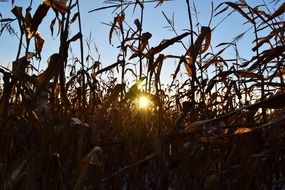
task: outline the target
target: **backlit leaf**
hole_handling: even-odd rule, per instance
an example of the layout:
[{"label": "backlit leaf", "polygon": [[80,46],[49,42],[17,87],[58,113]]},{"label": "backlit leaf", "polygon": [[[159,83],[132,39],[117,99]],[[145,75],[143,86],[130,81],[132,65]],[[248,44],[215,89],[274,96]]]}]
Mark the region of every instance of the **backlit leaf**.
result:
[{"label": "backlit leaf", "polygon": [[58,11],[63,14],[64,13],[65,13],[69,12],[69,8],[66,6],[66,2],[64,1],[59,1],[49,0],[45,0],[44,3],[45,4],[50,7],[51,7],[56,11]]},{"label": "backlit leaf", "polygon": [[47,14],[49,10],[49,7],[45,2],[40,5],[39,6],[34,14],[32,20],[32,24],[31,29],[34,33],[35,32],[37,31],[39,26],[43,20],[44,18]]},{"label": "backlit leaf", "polygon": [[42,50],[44,44],[44,40],[40,35],[38,32],[35,34],[35,39],[36,53],[40,58],[41,56],[40,57]]},{"label": "backlit leaf", "polygon": [[234,134],[242,134],[252,132],[253,130],[249,128],[237,128],[239,129],[235,130]]}]

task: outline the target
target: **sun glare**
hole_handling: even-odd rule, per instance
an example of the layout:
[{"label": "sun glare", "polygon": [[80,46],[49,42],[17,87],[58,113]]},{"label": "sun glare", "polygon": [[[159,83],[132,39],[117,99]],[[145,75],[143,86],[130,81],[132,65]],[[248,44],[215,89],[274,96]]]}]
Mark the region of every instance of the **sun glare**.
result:
[{"label": "sun glare", "polygon": [[141,96],[141,98],[140,96],[138,100],[139,108],[143,109],[147,109],[145,108],[149,107],[150,103],[150,100],[145,96]]}]

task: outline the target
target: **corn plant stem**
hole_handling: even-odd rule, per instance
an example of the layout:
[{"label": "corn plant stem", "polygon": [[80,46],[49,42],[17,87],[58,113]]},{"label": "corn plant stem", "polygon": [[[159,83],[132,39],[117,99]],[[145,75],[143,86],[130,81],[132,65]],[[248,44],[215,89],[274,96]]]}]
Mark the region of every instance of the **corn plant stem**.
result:
[{"label": "corn plant stem", "polygon": [[21,25],[21,23],[18,19],[18,22],[20,30],[20,36],[18,50],[16,58],[16,60],[18,60],[20,55],[23,41],[23,38],[24,32]]},{"label": "corn plant stem", "polygon": [[26,47],[25,56],[27,56],[28,55],[30,43],[30,38],[29,40],[27,36],[26,39],[26,45],[27,43]]},{"label": "corn plant stem", "polygon": [[[258,72],[261,77],[261,96],[260,100],[263,101],[265,97],[264,81],[263,70],[261,66],[262,65],[259,65],[258,70]],[[254,32],[256,45],[258,45],[258,35],[256,23],[253,24],[254,28]],[[262,108],[262,114],[263,120],[265,123],[266,119],[266,112],[265,108]],[[259,48],[256,49],[256,54],[257,60],[259,63],[260,57]],[[254,17],[253,13],[252,13],[249,8],[249,10],[251,14],[252,18],[254,18]]]},{"label": "corn plant stem", "polygon": [[[124,75],[125,77],[125,63],[126,53],[127,52],[123,51],[123,59],[124,61],[122,65],[121,81],[122,84],[124,84],[125,80]],[[123,31],[121,34],[122,40],[123,41],[125,40],[125,36]],[[124,10],[123,6],[123,1],[121,1],[121,14]],[[121,99],[123,99],[123,94],[121,94]],[[126,23],[125,21],[124,23]]]},{"label": "corn plant stem", "polygon": [[[142,75],[143,64],[142,60],[142,56],[141,53],[143,52],[139,52],[139,79],[141,79]],[[144,6],[142,6],[141,9],[140,20],[141,26],[141,28],[143,24],[144,10]],[[141,40],[142,33],[142,29],[140,29],[139,34],[139,43],[138,47],[139,51],[144,51],[140,49],[142,41],[141,42],[142,38]],[[145,1],[142,1],[142,5],[144,2]],[[147,87],[147,84],[146,85]]]},{"label": "corn plant stem", "polygon": [[[68,103],[65,101],[68,101],[66,93],[65,80],[65,68],[67,63],[68,53],[68,48],[69,44],[67,43],[68,37],[69,28],[70,14],[72,13],[68,12],[66,16],[62,13],[62,25],[60,35],[60,41],[59,54],[64,57],[64,62],[63,60],[61,71],[59,76],[60,80],[60,85],[61,89],[62,99],[64,103]],[[68,7],[70,8],[72,4],[72,0],[70,0],[69,3]]]},{"label": "corn plant stem", "polygon": [[[81,35],[80,40],[80,44],[81,66],[82,70],[84,70],[84,54],[83,41],[81,19],[80,13],[80,9],[79,0],[76,1],[76,2],[78,14],[78,23],[79,31]],[[86,100],[85,89],[85,72],[82,72],[82,108],[84,113]]]},{"label": "corn plant stem", "polygon": [[[193,27],[192,15],[191,14],[191,9],[190,5],[189,0],[186,0],[188,15],[189,22],[190,26],[191,33],[190,38],[191,36],[191,46],[194,45]],[[195,80],[194,80],[196,76],[192,76],[191,85],[191,100],[194,104],[195,100]],[[195,65],[195,63],[191,63],[193,64],[192,66],[194,70],[196,70]]]},{"label": "corn plant stem", "polygon": [[[197,63],[198,68],[200,72],[200,80],[203,81],[204,79],[202,64],[203,64],[202,61],[202,54],[199,54],[198,57],[199,57],[199,61]],[[199,86],[200,92],[200,101],[203,102],[205,98],[205,91],[202,85],[202,81]],[[195,3],[193,0],[193,5],[196,21],[198,24],[199,22],[198,15]],[[197,25],[197,30],[199,34],[200,32],[200,28],[199,30],[200,25]],[[201,111],[203,112],[204,106]]]},{"label": "corn plant stem", "polygon": [[[237,45],[238,44],[234,43],[235,58],[236,64],[236,69],[238,72],[239,68],[239,57],[240,59],[239,55]],[[241,90],[241,88],[239,84],[240,80],[240,76],[238,74],[237,79],[237,88],[240,92]],[[240,97],[239,100],[239,105],[242,106],[242,103]]]}]

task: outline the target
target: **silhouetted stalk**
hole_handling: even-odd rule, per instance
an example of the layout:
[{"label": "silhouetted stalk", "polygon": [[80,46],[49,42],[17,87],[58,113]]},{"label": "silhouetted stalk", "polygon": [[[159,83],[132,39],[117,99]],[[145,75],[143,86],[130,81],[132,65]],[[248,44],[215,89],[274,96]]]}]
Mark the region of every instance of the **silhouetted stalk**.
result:
[{"label": "silhouetted stalk", "polygon": [[[202,85],[203,85],[204,76],[203,75],[203,70],[202,66],[203,64],[202,59],[202,55],[200,52],[198,56],[199,57],[199,61],[197,61],[198,70],[200,73],[200,82],[201,80],[200,84],[196,84],[199,85],[200,101],[200,102],[204,102],[205,100],[205,90]],[[197,10],[195,4],[194,0],[193,3],[194,15],[196,19],[196,22],[199,23]],[[199,29],[200,25],[198,24],[196,24],[198,33],[200,33],[200,27]],[[205,106],[201,107],[201,111],[203,114],[204,110]]]},{"label": "silhouetted stalk", "polygon": [[[234,43],[235,58],[236,64],[236,71],[240,70],[239,69],[239,57],[240,59],[239,55],[237,45],[238,44]],[[238,74],[237,77],[237,84],[236,82],[237,88],[240,92],[241,91],[240,82],[241,81],[240,78],[241,78]],[[239,98],[239,106],[243,106],[242,105],[241,97],[237,97]]]},{"label": "silhouetted stalk", "polygon": [[[139,43],[138,47],[139,53],[139,79],[143,78],[142,77],[143,68],[142,55],[142,51],[144,50],[140,49],[142,41],[141,36],[142,38],[142,29],[141,29],[140,28],[139,35]],[[140,3],[142,4],[141,9],[140,20],[141,28],[142,28],[143,22],[144,12],[144,0]],[[147,87],[147,84],[146,85]]]},{"label": "silhouetted stalk", "polygon": [[[68,51],[69,43],[67,43],[68,39],[69,30],[69,26],[70,16],[71,12],[69,11],[66,16],[62,12],[62,25],[60,35],[60,41],[59,54],[64,57],[64,61],[61,63],[59,64],[63,64],[61,66],[61,71],[59,76],[60,82],[61,91],[60,91],[62,96],[61,97],[63,101],[65,106],[69,103],[68,100],[66,92],[65,81],[65,70],[67,62],[68,56]],[[69,9],[71,8],[72,4],[72,0],[70,0],[68,5]]]},{"label": "silhouetted stalk", "polygon": [[[189,22],[190,26],[191,34],[190,33],[191,39],[191,46],[194,45],[194,41],[193,28],[193,23],[192,18],[191,9],[190,5],[189,0],[186,0],[188,15]],[[193,62],[191,66],[190,66],[194,72],[192,72],[191,87],[191,100],[194,104],[195,100],[195,77],[197,77],[193,75],[196,70],[195,62],[194,64]],[[191,54],[190,56],[192,56]]]},{"label": "silhouetted stalk", "polygon": [[20,55],[23,41],[24,29],[22,27],[21,22],[18,18],[18,23],[20,31],[20,38],[19,43],[18,50],[16,58],[16,60],[18,60]]},{"label": "silhouetted stalk", "polygon": [[[124,62],[122,64],[122,68],[121,79],[121,83],[124,84],[125,82],[125,61],[126,53],[123,49],[122,53],[123,55],[123,60]],[[121,14],[122,14],[124,10],[123,5],[123,1],[120,1],[121,4],[120,8],[121,6]],[[126,40],[125,39],[124,31],[123,29],[121,34],[122,36],[122,41]],[[123,99],[123,94],[121,94],[121,99]]]},{"label": "silhouetted stalk", "polygon": [[[265,99],[265,91],[263,71],[265,69],[263,69],[261,64],[259,64],[258,69],[258,74],[260,75],[261,79],[261,97],[260,99],[261,101]],[[258,44],[258,30],[256,24],[256,22],[253,23],[254,28],[255,42],[257,46]],[[262,108],[262,114],[263,120],[265,123],[266,119],[266,109],[264,108]],[[257,63],[258,61],[259,63],[260,59],[259,46],[256,50]],[[252,10],[251,12],[249,8],[249,10],[250,12],[253,19],[254,19],[254,14],[253,16]]]},{"label": "silhouetted stalk", "polygon": [[[79,31],[81,35],[80,40],[80,52],[81,58],[80,56],[81,62],[81,67],[82,71],[84,71],[84,57],[83,40],[83,35],[82,31],[80,11],[79,0],[77,0],[76,5],[77,5],[78,17],[78,23]],[[82,108],[84,112],[85,109],[86,100],[85,87],[85,73],[86,72],[82,72],[82,90],[81,88],[82,92],[81,91],[82,99]]]}]

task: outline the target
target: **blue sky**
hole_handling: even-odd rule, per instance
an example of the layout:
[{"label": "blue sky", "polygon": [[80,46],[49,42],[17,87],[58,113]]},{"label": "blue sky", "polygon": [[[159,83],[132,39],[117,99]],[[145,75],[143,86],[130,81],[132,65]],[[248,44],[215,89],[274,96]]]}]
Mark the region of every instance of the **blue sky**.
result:
[{"label": "blue sky", "polygon": [[[97,12],[87,13],[92,9],[109,5],[103,3],[103,0],[85,0],[80,2],[82,18],[82,22],[84,39],[88,39],[90,32],[101,56],[101,60],[103,67],[107,66],[115,62],[119,51],[116,47],[120,44],[115,39],[112,47],[108,41],[110,27],[106,26],[101,22],[109,23],[113,21],[114,13],[112,14],[113,9],[102,10]],[[143,26],[144,32],[152,32],[152,37],[149,43],[150,46],[156,46],[164,39],[175,37],[174,33],[164,27],[168,25],[162,14],[163,10],[170,19],[174,13],[175,27],[179,35],[184,32],[184,30],[189,28],[189,24],[186,4],[184,0],[174,0],[169,2],[165,2],[162,6],[155,8],[155,4],[149,4],[145,6],[145,16]],[[249,24],[244,24],[245,20],[238,13],[234,13],[219,26],[212,34],[212,45],[213,47],[222,42],[230,42],[236,36],[249,28]],[[46,62],[49,56],[58,51],[59,38],[51,38],[49,25],[54,16],[53,12],[49,11],[48,16],[40,27],[39,31],[45,40],[45,44],[43,50],[42,60],[39,67],[43,69],[46,67]],[[16,56],[18,45],[18,40],[16,36],[12,36],[5,31],[0,38],[0,64],[4,66],[9,67]],[[198,13],[198,21],[200,25],[208,25],[210,19],[211,7],[211,0],[194,0]],[[254,54],[251,51],[253,36],[251,31],[238,45],[241,57],[249,59]],[[11,2],[0,2],[0,12],[4,18],[13,17],[10,11],[12,9]],[[163,66],[166,72],[165,77],[169,77],[174,71],[176,65],[174,59]],[[129,25],[133,25],[133,21],[138,17],[139,7],[137,7],[137,13],[133,14],[131,6],[126,13]],[[178,44],[170,48],[164,52],[179,55],[184,54],[182,46]],[[213,18],[211,26],[212,28],[230,11],[229,9],[226,13]],[[24,11],[30,1],[24,0],[15,0],[15,5],[22,6]],[[80,58],[79,51],[79,41],[72,44],[73,53]],[[71,30],[71,35],[78,33],[78,26],[75,21]],[[35,11],[38,3],[43,2],[39,0],[34,2],[33,11]],[[214,6],[226,1],[218,0],[214,0]],[[93,47],[92,54],[96,60],[98,56]],[[262,3],[262,1],[251,1],[251,4]],[[227,56],[231,56],[232,52],[227,52]],[[13,26],[17,28],[16,21]],[[194,24],[197,23],[194,17]],[[213,51],[217,53],[218,49]]]}]

